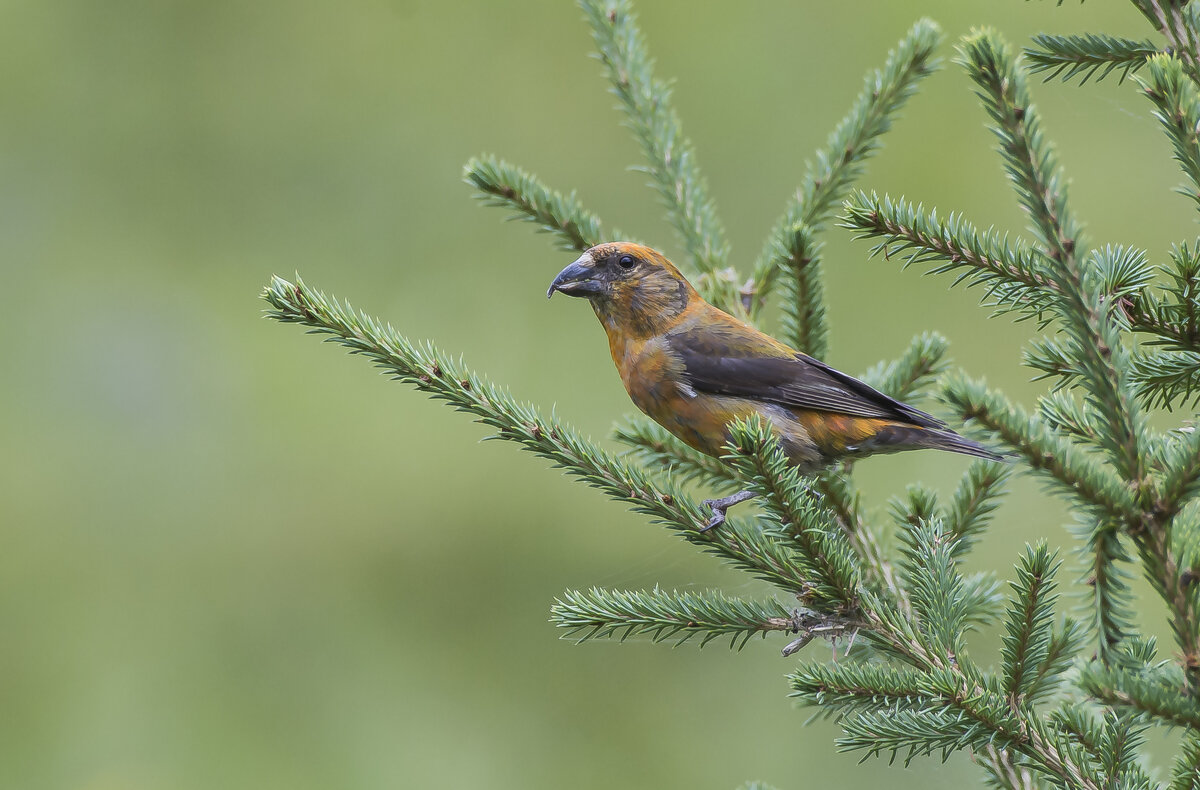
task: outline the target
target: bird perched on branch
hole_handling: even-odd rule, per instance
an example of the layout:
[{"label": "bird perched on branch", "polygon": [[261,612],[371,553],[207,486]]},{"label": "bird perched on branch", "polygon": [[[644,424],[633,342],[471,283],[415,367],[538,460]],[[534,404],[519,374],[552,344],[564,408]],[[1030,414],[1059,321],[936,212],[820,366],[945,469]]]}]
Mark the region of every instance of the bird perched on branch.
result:
[{"label": "bird perched on branch", "polygon": [[[942,422],[772,338],[706,302],[662,254],[642,245],[615,241],[593,247],[559,273],[547,291],[587,298],[607,333],[611,355],[634,404],[679,439],[701,452],[720,458],[729,439],[728,423],[757,414],[772,426],[789,461],[806,475],[840,459],[929,447],[1000,461],[1000,456],[954,432]],[[722,524],[727,508],[754,495],[747,491],[706,502],[714,513],[705,530]]]}]

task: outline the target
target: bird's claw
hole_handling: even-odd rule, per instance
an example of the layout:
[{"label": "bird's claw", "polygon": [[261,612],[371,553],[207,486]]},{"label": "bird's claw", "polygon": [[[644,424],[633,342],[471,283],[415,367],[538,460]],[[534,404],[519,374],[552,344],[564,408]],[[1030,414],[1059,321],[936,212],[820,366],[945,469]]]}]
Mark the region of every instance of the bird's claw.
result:
[{"label": "bird's claw", "polygon": [[717,507],[712,504],[715,500],[705,500],[704,504],[709,506],[712,513],[711,517],[699,531],[700,533],[704,533],[721,525],[726,521],[725,508]]},{"label": "bird's claw", "polygon": [[704,500],[703,504],[711,509],[712,515],[704,527],[700,528],[699,532],[704,533],[723,524],[726,520],[726,510],[731,506],[755,497],[756,493],[746,490],[723,498]]}]

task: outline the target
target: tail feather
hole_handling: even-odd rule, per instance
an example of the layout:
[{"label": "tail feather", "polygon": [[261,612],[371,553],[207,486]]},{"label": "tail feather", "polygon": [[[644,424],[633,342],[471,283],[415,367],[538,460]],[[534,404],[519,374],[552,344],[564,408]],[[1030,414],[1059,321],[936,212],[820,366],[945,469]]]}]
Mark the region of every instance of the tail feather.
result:
[{"label": "tail feather", "polygon": [[933,429],[896,424],[883,427],[871,440],[871,451],[884,453],[905,450],[926,448],[943,450],[995,461],[1008,461],[1006,457],[977,442],[962,436],[948,429]]}]

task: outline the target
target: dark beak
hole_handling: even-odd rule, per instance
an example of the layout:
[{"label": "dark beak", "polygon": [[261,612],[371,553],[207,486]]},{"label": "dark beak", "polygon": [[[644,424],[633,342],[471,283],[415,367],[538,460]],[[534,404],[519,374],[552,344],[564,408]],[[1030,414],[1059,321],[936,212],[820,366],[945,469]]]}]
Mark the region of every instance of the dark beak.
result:
[{"label": "dark beak", "polygon": [[556,290],[570,296],[586,296],[597,293],[603,290],[603,284],[595,279],[596,269],[589,258],[585,255],[565,268],[557,275],[547,292],[547,298],[551,297]]}]

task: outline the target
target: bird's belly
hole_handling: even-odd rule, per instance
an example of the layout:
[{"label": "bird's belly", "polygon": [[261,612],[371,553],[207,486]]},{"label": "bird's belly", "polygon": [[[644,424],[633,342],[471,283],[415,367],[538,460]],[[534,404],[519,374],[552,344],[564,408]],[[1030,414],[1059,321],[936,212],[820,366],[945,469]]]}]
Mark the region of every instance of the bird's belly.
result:
[{"label": "bird's belly", "polygon": [[720,456],[729,436],[726,425],[738,415],[724,402],[730,399],[683,391],[674,391],[676,386],[672,384],[665,388],[653,388],[636,394],[632,388],[630,394],[633,401],[641,410],[686,444],[706,454]]},{"label": "bird's belly", "polygon": [[670,384],[665,387],[645,388],[630,388],[631,399],[641,410],[686,444],[708,455],[719,457],[726,452],[726,446],[730,439],[729,424],[739,419],[745,420],[757,415],[771,424],[789,461],[806,473],[813,472],[824,465],[824,456],[812,440],[805,425],[796,419],[796,415],[784,407],[758,401],[696,392]]}]

